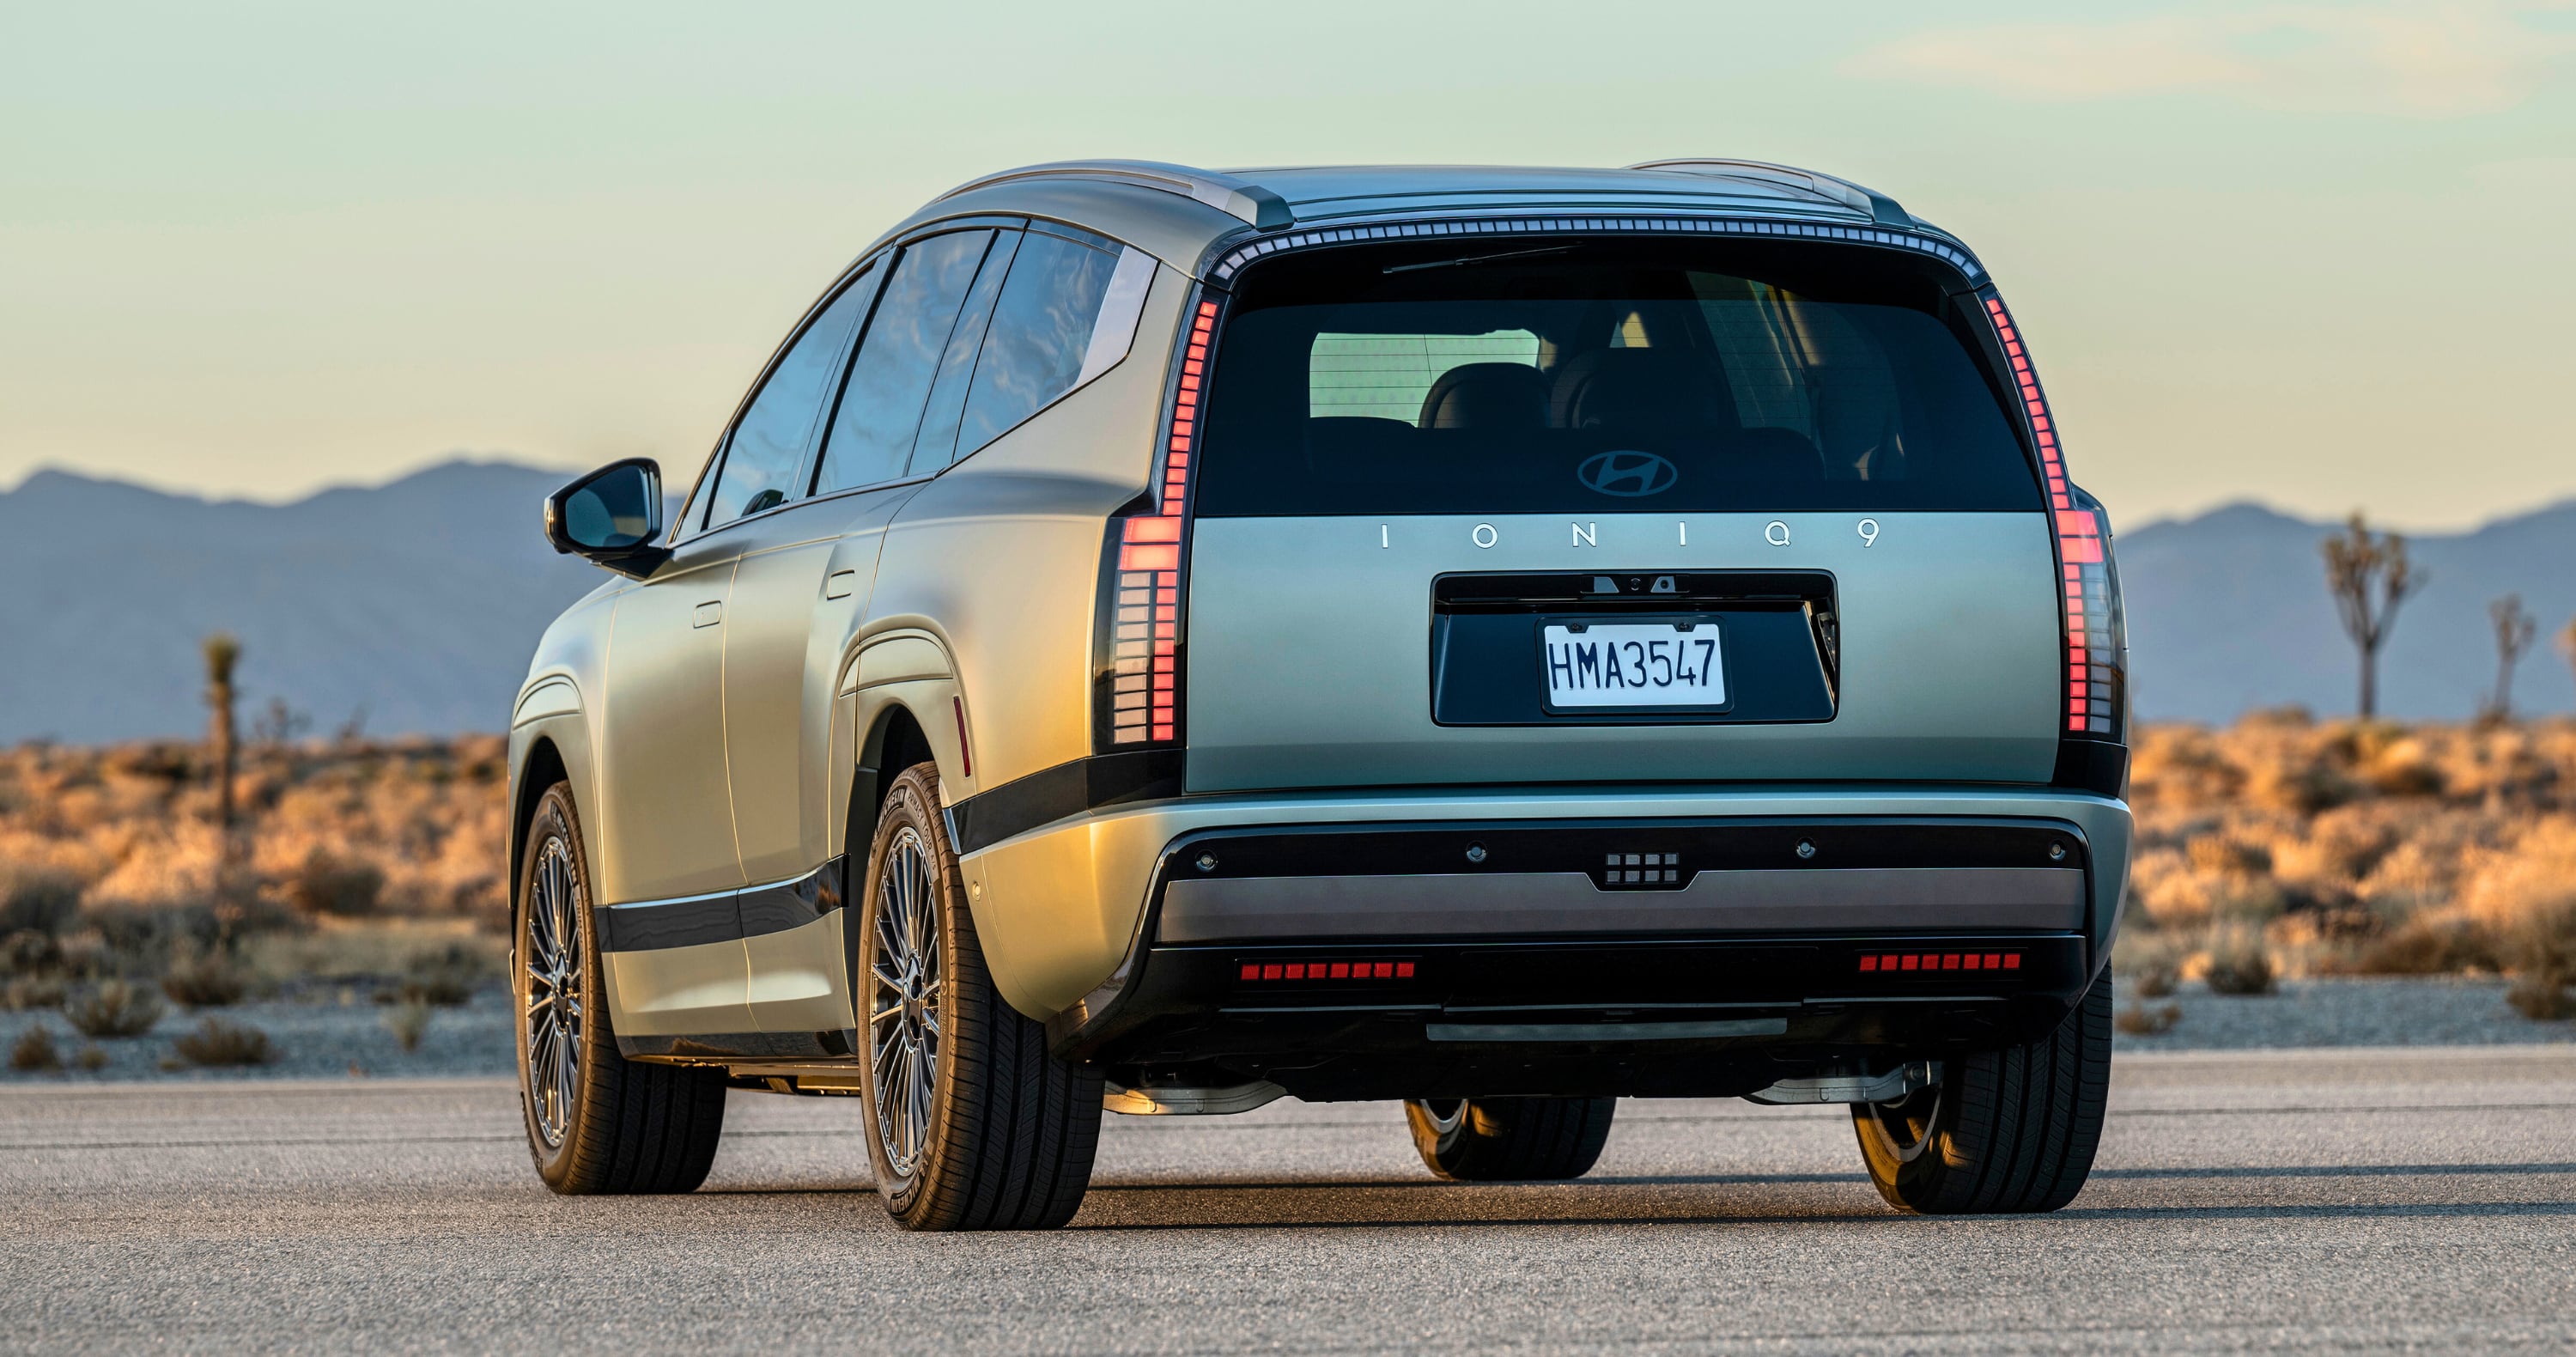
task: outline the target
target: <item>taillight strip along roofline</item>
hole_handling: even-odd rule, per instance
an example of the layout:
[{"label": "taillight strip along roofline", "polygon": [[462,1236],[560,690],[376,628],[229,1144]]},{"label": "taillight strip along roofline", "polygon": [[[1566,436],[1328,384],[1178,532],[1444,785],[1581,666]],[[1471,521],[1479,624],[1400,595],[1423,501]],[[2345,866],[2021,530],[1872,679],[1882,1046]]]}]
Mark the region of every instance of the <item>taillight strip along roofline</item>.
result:
[{"label": "taillight strip along roofline", "polygon": [[1397,216],[1345,226],[1275,233],[1244,241],[1239,234],[1218,241],[1212,250],[1217,257],[1200,271],[1215,284],[1228,287],[1243,268],[1264,257],[1288,250],[1392,240],[1532,234],[1621,234],[1721,236],[1842,243],[1901,250],[1937,257],[1960,271],[1973,286],[1986,282],[1985,270],[1975,256],[1958,243],[1938,235],[1873,226],[1842,225],[1812,221],[1685,212],[1633,213],[1561,213],[1496,208],[1493,215],[1444,211],[1436,214]]}]

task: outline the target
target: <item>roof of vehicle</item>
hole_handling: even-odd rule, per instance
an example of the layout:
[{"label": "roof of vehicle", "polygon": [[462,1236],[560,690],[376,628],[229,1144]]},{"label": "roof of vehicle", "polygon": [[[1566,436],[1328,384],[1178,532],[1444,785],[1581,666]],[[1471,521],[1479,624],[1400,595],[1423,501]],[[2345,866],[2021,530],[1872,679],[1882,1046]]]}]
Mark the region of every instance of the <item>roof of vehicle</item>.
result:
[{"label": "roof of vehicle", "polygon": [[1181,269],[1195,271],[1215,242],[1230,237],[1347,226],[1358,221],[1410,217],[1522,216],[1563,212],[1638,214],[1671,213],[1897,230],[1957,243],[1883,194],[1831,175],[1775,164],[1711,157],[1655,161],[1624,168],[1393,165],[1272,167],[1218,171],[1156,162],[1121,160],[1070,161],[1024,167],[971,180],[926,205],[886,235],[888,239],[945,219],[983,214],[1027,215],[1068,221],[1135,245]]}]

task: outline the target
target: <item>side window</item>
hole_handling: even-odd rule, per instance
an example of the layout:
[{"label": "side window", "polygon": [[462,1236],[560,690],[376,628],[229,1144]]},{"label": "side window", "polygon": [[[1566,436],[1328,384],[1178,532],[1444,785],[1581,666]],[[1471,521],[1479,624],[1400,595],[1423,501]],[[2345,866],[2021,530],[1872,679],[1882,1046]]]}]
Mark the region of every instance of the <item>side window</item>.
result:
[{"label": "side window", "polygon": [[828,436],[816,484],[819,493],[867,485],[901,476],[910,459],[923,410],[961,307],[995,231],[970,230],[934,236],[906,249],[899,259],[851,367],[849,379]]},{"label": "side window", "polygon": [[956,443],[958,456],[969,454],[1013,427],[1072,387],[1083,372],[1119,255],[1034,230],[1028,234],[1000,294],[973,378]]},{"label": "side window", "polygon": [[949,337],[907,471],[913,476],[933,474],[951,463],[958,449],[958,433],[971,382],[978,371],[977,358],[1022,232],[1004,232],[987,256]]},{"label": "side window", "polygon": [[863,277],[843,289],[795,342],[772,371],[734,429],[708,503],[707,526],[711,527],[778,505],[794,495],[796,473],[802,468],[822,406],[828,397],[848,340],[872,291],[872,279]]}]

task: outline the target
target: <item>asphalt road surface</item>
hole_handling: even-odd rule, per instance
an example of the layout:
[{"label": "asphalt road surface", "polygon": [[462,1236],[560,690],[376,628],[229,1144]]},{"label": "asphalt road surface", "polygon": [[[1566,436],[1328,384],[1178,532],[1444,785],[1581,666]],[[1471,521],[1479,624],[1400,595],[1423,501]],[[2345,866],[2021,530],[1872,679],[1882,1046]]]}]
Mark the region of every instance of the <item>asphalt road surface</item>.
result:
[{"label": "asphalt road surface", "polygon": [[2209,1350],[2563,1351],[2576,1343],[2576,1049],[2564,1046],[2121,1056],[2109,1134],[2090,1188],[2053,1217],[1932,1221],[1891,1215],[1866,1183],[1841,1109],[1767,1109],[1732,1101],[1629,1101],[1597,1171],[1574,1185],[1460,1187],[1426,1179],[1391,1104],[1279,1105],[1237,1118],[1109,1119],[1094,1190],[1072,1229],[1049,1235],[909,1236],[893,1228],[869,1194],[853,1103],[737,1093],[711,1184],[687,1198],[555,1199],[530,1174],[510,1086],[489,1081],[19,1087],[0,1092],[0,1349],[1038,1352],[1292,1350],[1901,1352]]}]

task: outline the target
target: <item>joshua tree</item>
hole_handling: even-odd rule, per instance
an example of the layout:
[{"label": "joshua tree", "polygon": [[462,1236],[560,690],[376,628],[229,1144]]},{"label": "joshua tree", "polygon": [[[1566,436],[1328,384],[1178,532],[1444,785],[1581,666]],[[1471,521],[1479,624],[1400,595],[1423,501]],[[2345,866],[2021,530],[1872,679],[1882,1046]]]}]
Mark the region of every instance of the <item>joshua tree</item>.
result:
[{"label": "joshua tree", "polygon": [[2393,533],[2372,534],[2360,512],[2354,512],[2343,535],[2327,538],[2323,543],[2327,580],[2345,630],[2355,644],[2359,658],[2359,714],[2365,721],[2375,717],[2377,704],[2377,656],[2395,613],[2405,598],[2422,586],[2424,576],[2411,570],[2403,537]]},{"label": "joshua tree", "polygon": [[233,673],[241,651],[238,642],[226,632],[209,635],[202,644],[209,683],[206,696],[211,710],[210,740],[216,783],[219,825],[223,838],[224,854],[229,859],[236,812],[234,784],[237,764],[237,746],[234,714],[235,696]]},{"label": "joshua tree", "polygon": [[2489,609],[2499,663],[2495,690],[2488,707],[2489,718],[2498,721],[2510,720],[2511,712],[2511,689],[2515,668],[2534,640],[2537,621],[2523,608],[2518,594],[2509,594],[2491,601]]}]

